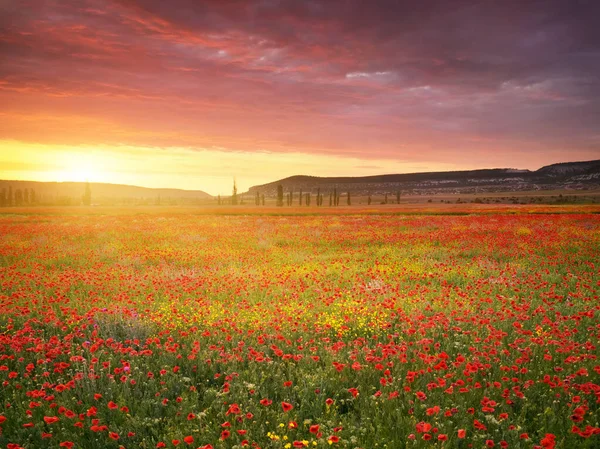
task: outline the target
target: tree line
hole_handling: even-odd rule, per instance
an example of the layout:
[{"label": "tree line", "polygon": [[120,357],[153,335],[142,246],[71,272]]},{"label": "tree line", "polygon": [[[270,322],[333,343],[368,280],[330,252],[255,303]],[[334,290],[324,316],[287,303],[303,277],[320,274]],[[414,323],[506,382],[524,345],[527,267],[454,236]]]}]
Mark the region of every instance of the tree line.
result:
[{"label": "tree line", "polygon": [[[21,206],[39,205],[39,198],[34,188],[18,188],[13,191],[13,187],[8,185],[8,188],[5,187],[0,190],[0,207]],[[89,206],[91,203],[91,188],[89,182],[86,182],[85,186],[85,190],[81,198],[81,204]]]},{"label": "tree line", "polygon": [[[323,206],[328,197],[328,205],[331,207],[339,206],[342,194],[335,186],[332,191],[326,194],[322,193],[319,186],[315,195],[310,192],[303,192],[301,188],[297,193],[292,189],[285,193],[284,188],[282,184],[277,184],[276,206],[280,207],[287,206],[293,206],[296,204],[300,206],[311,206],[313,199],[316,206]],[[244,205],[244,199],[237,192],[237,186],[234,179],[234,183],[231,198],[223,197],[219,194],[217,198],[218,205]],[[257,190],[254,195],[254,205],[259,206],[265,206],[265,194]],[[346,205],[352,205],[352,196],[350,191],[346,191],[345,200]],[[401,191],[397,189],[396,196],[396,204],[400,204],[401,198]],[[387,192],[380,204],[390,204]],[[368,193],[367,200],[367,204],[371,205],[373,201],[372,195]]]},{"label": "tree line", "polygon": [[13,193],[12,185],[7,188],[3,188],[0,192],[0,207],[17,206],[30,205],[37,204],[37,198],[35,190],[33,188],[15,189]]}]

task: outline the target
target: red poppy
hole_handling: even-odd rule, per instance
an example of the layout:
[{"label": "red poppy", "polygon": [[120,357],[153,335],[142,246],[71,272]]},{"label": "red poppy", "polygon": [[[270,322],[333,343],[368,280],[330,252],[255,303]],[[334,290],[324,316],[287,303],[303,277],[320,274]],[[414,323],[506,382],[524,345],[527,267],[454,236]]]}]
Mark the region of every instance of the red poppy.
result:
[{"label": "red poppy", "polygon": [[282,402],[281,405],[284,412],[288,412],[292,410],[294,408],[292,404],[286,402]]}]

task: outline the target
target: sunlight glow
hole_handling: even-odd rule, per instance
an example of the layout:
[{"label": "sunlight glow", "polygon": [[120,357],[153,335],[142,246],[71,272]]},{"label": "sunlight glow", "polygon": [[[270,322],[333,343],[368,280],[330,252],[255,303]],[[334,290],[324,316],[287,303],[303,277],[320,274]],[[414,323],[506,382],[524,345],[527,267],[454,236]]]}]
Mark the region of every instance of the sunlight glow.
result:
[{"label": "sunlight glow", "polygon": [[62,161],[60,165],[66,167],[57,173],[56,178],[58,181],[93,182],[108,182],[104,174],[102,168],[102,161],[100,157],[92,153],[67,153],[61,156]]},{"label": "sunlight glow", "polygon": [[0,140],[0,179],[29,180],[52,182],[92,182],[133,185],[156,188],[176,188],[192,190],[199,189],[213,195],[230,195],[234,176],[237,180],[238,191],[243,192],[250,187],[294,175],[333,176],[360,176],[393,172],[411,172],[424,171],[428,168],[443,170],[455,169],[454,165],[439,163],[428,167],[401,160],[372,159],[367,161],[354,157],[322,154],[314,155],[296,152],[279,153],[230,151],[218,149],[193,150],[181,147],[158,148],[120,145],[73,146],[34,144],[15,141]]}]

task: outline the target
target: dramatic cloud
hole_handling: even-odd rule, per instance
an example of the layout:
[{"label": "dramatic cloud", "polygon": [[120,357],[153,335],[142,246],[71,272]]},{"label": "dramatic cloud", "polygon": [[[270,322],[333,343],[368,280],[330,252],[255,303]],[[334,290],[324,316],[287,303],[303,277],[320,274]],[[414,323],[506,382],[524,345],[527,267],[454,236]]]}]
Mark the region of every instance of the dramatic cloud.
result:
[{"label": "dramatic cloud", "polygon": [[351,0],[27,0],[0,2],[0,140],[56,145],[129,146],[191,149],[197,151],[297,153],[401,161],[433,168],[452,162],[456,167],[493,166],[533,167],[556,161],[597,158],[600,154],[600,30],[600,3],[592,0],[468,0],[373,1]]}]

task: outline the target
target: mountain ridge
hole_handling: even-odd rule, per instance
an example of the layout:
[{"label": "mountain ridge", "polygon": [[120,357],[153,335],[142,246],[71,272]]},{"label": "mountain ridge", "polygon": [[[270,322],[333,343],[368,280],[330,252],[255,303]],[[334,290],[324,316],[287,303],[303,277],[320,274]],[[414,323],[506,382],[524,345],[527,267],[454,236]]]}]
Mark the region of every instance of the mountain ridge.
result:
[{"label": "mountain ridge", "polygon": [[323,177],[304,175],[296,175],[268,183],[250,187],[247,194],[263,193],[268,196],[275,196],[277,187],[280,183],[286,191],[300,190],[313,193],[317,189],[336,189],[357,194],[392,194],[399,190],[409,194],[468,193],[507,191],[560,189],[568,188],[583,189],[600,187],[600,160],[566,162],[547,165],[533,171],[527,169],[507,168],[484,169],[375,175],[355,177]]}]

